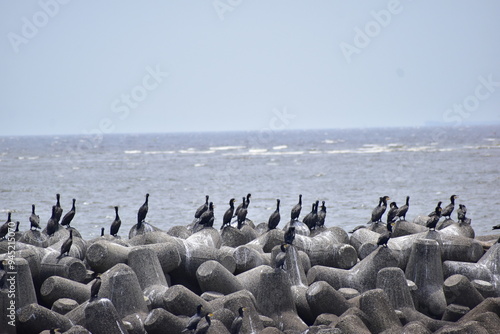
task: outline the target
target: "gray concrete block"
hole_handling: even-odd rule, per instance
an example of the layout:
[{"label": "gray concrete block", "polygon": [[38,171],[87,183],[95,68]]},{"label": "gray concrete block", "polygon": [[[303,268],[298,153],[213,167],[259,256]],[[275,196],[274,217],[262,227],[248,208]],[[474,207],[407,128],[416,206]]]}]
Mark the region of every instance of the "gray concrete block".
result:
[{"label": "gray concrete block", "polygon": [[40,289],[40,294],[43,300],[46,304],[51,305],[57,300],[63,298],[69,298],[76,301],[78,303],[82,303],[90,298],[90,285],[88,285],[70,280],[62,277],[56,276],[51,276],[44,281]]},{"label": "gray concrete block", "polygon": [[452,303],[466,306],[471,309],[481,303],[485,299],[477,290],[472,284],[465,276],[456,274],[449,277],[445,280],[443,286],[446,299],[448,304]]},{"label": "gray concrete block", "polygon": [[209,312],[212,311],[210,304],[193,292],[185,287],[181,285],[174,285],[167,290],[164,295],[164,308],[168,311],[175,315],[179,315],[192,316],[195,312],[198,305],[201,304],[205,312]]},{"label": "gray concrete block", "polygon": [[410,290],[408,286],[406,277],[404,272],[400,268],[392,267],[387,268],[383,268],[378,272],[377,277],[376,287],[383,290],[387,295],[393,308],[399,310],[405,307],[415,308],[414,307],[413,301]]},{"label": "gray concrete block", "polygon": [[360,308],[368,317],[370,323],[369,328],[373,333],[379,333],[391,329],[400,329],[402,326],[396,313],[392,306],[386,293],[380,289],[375,289],[364,292],[361,296],[360,303]]},{"label": "gray concrete block", "polygon": [[93,334],[117,334],[128,333],[128,332],[121,320],[121,318],[113,303],[108,298],[102,298],[87,304],[85,308],[86,328]]},{"label": "gray concrete block", "polygon": [[336,328],[338,328],[344,333],[368,334],[372,333],[360,318],[355,315],[348,315],[341,317],[336,325]]},{"label": "gray concrete block", "polygon": [[17,330],[21,333],[38,333],[48,328],[59,328],[63,331],[69,330],[72,326],[71,321],[63,315],[57,313],[35,303],[24,306],[24,307],[17,310]]},{"label": "gray concrete block", "polygon": [[238,279],[221,264],[218,262],[213,260],[209,260],[200,265],[196,273],[198,281],[202,291],[212,291],[219,292],[225,294],[229,294],[243,289],[243,287]]},{"label": "gray concrete block", "polygon": [[342,294],[337,291],[331,286],[326,282],[322,281],[318,281],[310,285],[308,289],[306,294],[306,298],[310,306],[312,312],[315,317],[323,313],[327,313],[334,314],[339,316],[345,312],[350,306],[350,305],[347,301]]},{"label": "gray concrete block", "polygon": [[78,306],[78,304],[75,300],[67,298],[60,298],[53,303],[51,309],[53,311],[63,315],[67,313],[72,310]]},{"label": "gray concrete block", "polygon": [[446,308],[446,299],[443,290],[443,276],[440,247],[437,241],[428,239],[421,239],[414,241],[410,257],[406,269],[406,278],[414,282],[418,288],[414,294],[415,298],[414,303],[417,310],[425,314],[437,317],[441,317]]}]

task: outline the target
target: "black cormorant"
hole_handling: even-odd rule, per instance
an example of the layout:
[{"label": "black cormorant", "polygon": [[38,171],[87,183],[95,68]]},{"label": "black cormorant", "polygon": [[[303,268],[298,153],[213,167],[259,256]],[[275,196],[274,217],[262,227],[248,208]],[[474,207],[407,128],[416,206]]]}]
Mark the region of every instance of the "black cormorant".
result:
[{"label": "black cormorant", "polygon": [[290,226],[287,230],[284,235],[284,242],[287,244],[293,245],[292,244],[295,238],[295,228],[294,226]]},{"label": "black cormorant", "polygon": [[110,235],[116,237],[121,226],[121,220],[118,213],[118,206],[116,206],[114,207],[115,211],[115,218],[110,227]]},{"label": "black cormorant", "polygon": [[137,229],[139,229],[144,221],[148,212],[148,204],[149,192],[148,194],[147,192],[146,197],[144,204],[139,208],[137,218]]},{"label": "black cormorant", "polygon": [[65,226],[70,227],[70,224],[75,215],[75,205],[76,199],[72,199],[72,207],[70,211],[65,214],[61,222],[61,225]]},{"label": "black cormorant", "polygon": [[284,267],[286,260],[286,253],[288,249],[291,246],[288,244],[282,244],[280,247],[281,252],[276,255],[275,262],[275,268],[279,268],[284,269]]},{"label": "black cormorant", "polygon": [[500,224],[494,226],[493,225],[492,230],[500,229]]},{"label": "black cormorant", "polygon": [[230,333],[233,334],[239,334],[240,330],[242,326],[243,322],[244,311],[248,310],[247,309],[243,307],[239,307],[238,311],[238,315],[233,321],[230,328]]},{"label": "black cormorant", "polygon": [[192,330],[196,330],[198,324],[202,318],[202,308],[203,308],[201,304],[200,303],[197,307],[197,311],[196,312],[190,319],[187,325],[183,331],[181,332],[184,332]]},{"label": "black cormorant", "polygon": [[390,209],[387,215],[387,224],[388,224],[394,221],[397,215],[398,210],[398,206],[397,206],[396,202],[391,202],[390,205]]},{"label": "black cormorant", "polygon": [[59,225],[56,219],[56,205],[52,206],[52,214],[47,223],[46,231],[47,235],[51,236],[52,235],[57,231]]},{"label": "black cormorant", "polygon": [[206,334],[208,331],[211,325],[211,317],[213,317],[213,313],[207,313],[205,316],[206,324],[196,330],[195,334]]},{"label": "black cormorant", "polygon": [[326,210],[325,201],[322,201],[321,209],[318,213],[318,220],[317,225],[318,227],[323,226],[324,226],[326,215]]},{"label": "black cormorant", "polygon": [[70,230],[70,235],[68,239],[64,241],[64,242],[61,247],[61,251],[59,256],[56,258],[58,259],[62,258],[64,254],[67,256],[69,256],[69,252],[71,248],[73,241],[73,230]]},{"label": "black cormorant", "polygon": [[457,213],[458,221],[461,222],[465,222],[467,218],[466,216],[467,210],[466,206],[462,204],[459,204],[459,210],[458,208]]},{"label": "black cormorant", "polygon": [[242,202],[236,209],[233,217],[237,217],[239,213],[239,212],[243,207],[248,208],[250,201],[251,195],[249,192],[246,197],[246,199],[244,196]]},{"label": "black cormorant", "polygon": [[[435,210],[428,215],[430,217],[437,215],[436,214],[436,210]],[[436,208],[438,208],[438,206],[441,210],[441,206],[442,202],[440,200],[437,204]]]},{"label": "black cormorant", "polygon": [[441,217],[441,213],[442,211],[441,207],[437,206],[434,212],[435,214],[429,217],[429,219],[427,222],[426,227],[430,228],[428,229],[434,229],[435,231],[436,226],[439,221]]},{"label": "black cormorant", "polygon": [[450,198],[450,204],[447,205],[442,211],[441,215],[446,218],[447,216],[447,219],[450,219],[450,217],[454,209],[454,200],[459,197],[456,195],[452,195]]},{"label": "black cormorant", "polygon": [[35,204],[32,204],[32,212],[29,218],[30,222],[30,230],[34,228],[36,229],[40,229],[41,228],[39,224],[40,223],[40,219],[38,215],[35,214]]},{"label": "black cormorant", "polygon": [[408,212],[409,206],[409,201],[410,197],[408,196],[406,196],[406,203],[397,210],[396,216],[400,219],[406,220],[406,213]]},{"label": "black cormorant", "polygon": [[4,224],[0,226],[0,239],[6,238],[5,237],[8,233],[9,229],[9,225],[11,222],[11,212],[8,212],[8,216],[7,220]]},{"label": "black cormorant", "polygon": [[19,228],[20,222],[18,221],[16,221],[16,227],[14,232],[17,233],[19,232]]},{"label": "black cormorant", "polygon": [[372,210],[372,214],[371,219],[368,223],[381,222],[382,220],[381,221],[382,216],[386,210],[387,206],[387,201],[391,199],[387,196],[385,196],[379,198],[379,204]]},{"label": "black cormorant", "polygon": [[280,203],[280,199],[277,199],[276,202],[277,202],[276,206],[276,210],[272,213],[268,220],[268,229],[270,230],[275,229],[278,225],[281,219],[279,209]]},{"label": "black cormorant", "polygon": [[5,270],[5,266],[7,266],[7,260],[0,260],[0,290],[4,289],[7,278],[7,270]]},{"label": "black cormorant", "polygon": [[205,203],[198,208],[195,213],[195,218],[200,218],[203,213],[207,210],[208,210],[209,204],[209,195],[207,195],[205,196],[206,200]]},{"label": "black cormorant", "polygon": [[315,207],[316,203],[313,203],[312,206],[311,212],[308,213],[303,219],[303,223],[307,225],[310,231],[311,230],[315,227],[315,217],[314,219]]},{"label": "black cormorant", "polygon": [[101,236],[102,238],[105,234],[105,229],[103,226],[101,229]]},{"label": "black cormorant", "polygon": [[56,203],[55,207],[56,207],[54,219],[58,224],[60,220],[63,212],[63,210],[60,204],[60,194],[56,194]]},{"label": "black cormorant", "polygon": [[91,294],[90,301],[92,301],[98,298],[98,294],[101,286],[101,281],[100,274],[98,274],[95,276],[95,280],[93,283],[91,287]]},{"label": "black cormorant", "polygon": [[234,205],[235,199],[233,198],[231,198],[229,202],[229,207],[224,214],[223,219],[223,223],[221,227],[222,230],[225,226],[229,226],[234,213]]},{"label": "black cormorant", "polygon": [[297,204],[292,208],[291,213],[291,220],[298,220],[302,207],[302,194],[299,194],[299,200]]},{"label": "black cormorant", "polygon": [[244,199],[244,203],[242,207],[240,209],[237,216],[237,223],[238,221],[237,228],[240,229],[241,229],[246,219],[247,213],[248,213],[247,208],[247,203],[245,200],[245,198],[242,199]]},{"label": "black cormorant", "polygon": [[212,227],[214,222],[214,206],[212,201],[211,203],[210,201],[208,210],[203,213],[200,217],[198,222],[200,225],[204,225],[206,227]]},{"label": "black cormorant", "polygon": [[380,236],[377,241],[377,244],[378,246],[383,245],[381,246],[387,247],[387,244],[392,235],[392,225],[394,224],[392,221],[391,223],[387,223],[387,231],[381,235]]}]

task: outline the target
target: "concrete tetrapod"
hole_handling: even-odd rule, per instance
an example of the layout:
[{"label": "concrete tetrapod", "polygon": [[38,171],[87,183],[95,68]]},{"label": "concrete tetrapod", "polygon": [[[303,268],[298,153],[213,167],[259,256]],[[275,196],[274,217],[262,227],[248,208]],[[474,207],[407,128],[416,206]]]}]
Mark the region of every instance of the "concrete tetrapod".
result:
[{"label": "concrete tetrapod", "polygon": [[484,297],[480,293],[465,276],[456,274],[449,277],[444,281],[444,291],[446,299],[448,304],[452,303],[461,305],[466,306],[472,309],[483,301]]},{"label": "concrete tetrapod", "polygon": [[354,267],[348,270],[321,266],[315,266],[310,269],[307,275],[309,284],[318,281],[325,281],[337,290],[346,287],[362,292],[376,288],[376,282],[377,274],[381,268],[392,267],[397,266],[397,260],[393,255],[390,249],[385,247],[379,247],[379,248],[354,266]]},{"label": "concrete tetrapod", "polygon": [[85,308],[86,328],[93,334],[119,334],[128,333],[113,303],[108,298],[101,298],[88,304]]},{"label": "concrete tetrapod", "polygon": [[377,288],[382,289],[386,293],[388,297],[392,307],[397,310],[400,310],[405,307],[414,308],[413,300],[411,294],[404,271],[399,268],[393,267],[388,268],[384,268],[379,271],[377,275],[377,279],[376,284]]},{"label": "concrete tetrapod", "polygon": [[443,290],[443,275],[440,246],[436,240],[420,239],[414,241],[406,269],[406,278],[414,282],[418,288],[414,294],[415,298],[414,303],[417,310],[428,315],[440,317],[444,312],[446,308],[446,299]]}]

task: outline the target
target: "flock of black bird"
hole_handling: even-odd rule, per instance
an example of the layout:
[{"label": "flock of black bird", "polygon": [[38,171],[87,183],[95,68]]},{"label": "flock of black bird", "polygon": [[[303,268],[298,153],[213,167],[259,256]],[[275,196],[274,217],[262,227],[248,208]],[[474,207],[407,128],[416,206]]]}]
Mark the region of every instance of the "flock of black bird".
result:
[{"label": "flock of black bird", "polygon": [[[298,203],[291,208],[290,223],[284,234],[284,243],[280,246],[281,252],[276,255],[275,264],[275,269],[284,269],[287,250],[293,242],[295,237],[295,223],[299,221],[299,217],[302,210],[302,195],[299,195]],[[232,197],[229,201],[229,208],[225,211],[221,229],[228,228],[235,228],[231,225],[236,222],[236,228],[241,229],[246,223],[251,194],[247,194],[247,196],[242,198],[242,203],[235,209],[234,204],[236,200]],[[76,212],[75,206],[76,200],[72,199],[72,209],[61,218],[63,211],[60,204],[60,195],[56,194],[56,203],[52,208],[52,213],[46,225],[46,234],[50,236],[59,228],[59,224],[69,229]],[[378,246],[386,247],[392,233],[392,228],[397,220],[406,220],[406,215],[408,211],[410,197],[406,196],[406,203],[399,208],[395,202],[390,203],[387,215],[386,232],[381,234],[377,242]],[[302,221],[311,231],[320,227],[324,226],[326,215],[325,200],[320,207],[318,200],[311,205],[311,211],[304,216]],[[435,230],[441,216],[449,219],[455,207],[455,200],[459,196],[451,195],[449,204],[445,208],[441,208],[442,201],[438,202],[436,207],[428,216],[426,227]],[[205,202],[196,211],[194,225],[206,227],[212,227],[214,223],[214,203],[209,201],[209,195],[205,195]],[[206,326],[198,329],[197,333],[206,331],[210,325],[212,313],[203,314],[202,305],[199,305],[195,313],[190,319],[184,331],[196,330],[201,319],[206,318]],[[386,212],[389,196],[379,197],[379,203],[373,210],[368,224],[375,224],[382,223],[382,216]],[[280,209],[280,199],[276,199],[276,208],[269,217],[267,224],[268,230],[276,229],[281,220]],[[144,224],[148,211],[148,204],[149,194],[145,194],[145,201],[138,210],[136,228],[139,229]],[[114,206],[115,218],[110,227],[110,235],[117,237],[121,224],[117,206]],[[70,228],[70,236],[62,245],[58,259],[68,255],[72,245],[73,232]],[[234,319],[231,329],[231,333],[238,333],[242,325],[244,308],[240,307],[238,316]],[[40,229],[40,218],[35,212],[35,207],[33,203],[30,218],[30,229]],[[100,275],[97,274],[91,288],[91,301],[96,300],[101,284]],[[10,211],[7,220],[0,228],[0,240],[5,238],[12,224]],[[457,213],[459,223],[467,221],[465,205],[460,204]],[[19,232],[19,222],[16,222],[16,228],[15,232]],[[104,235],[105,228],[101,228],[101,235]],[[492,229],[500,229],[500,225],[496,225]],[[0,267],[4,267],[2,262]]]}]

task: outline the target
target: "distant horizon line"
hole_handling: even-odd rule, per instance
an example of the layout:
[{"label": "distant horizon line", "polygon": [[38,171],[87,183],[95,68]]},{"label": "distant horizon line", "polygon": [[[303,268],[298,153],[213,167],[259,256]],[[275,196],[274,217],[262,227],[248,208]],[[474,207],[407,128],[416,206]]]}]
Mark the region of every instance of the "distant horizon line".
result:
[{"label": "distant horizon line", "polygon": [[[271,132],[312,131],[350,130],[384,129],[407,129],[430,128],[464,128],[477,127],[500,126],[500,121],[496,122],[481,122],[470,124],[455,125],[446,123],[439,122],[427,121],[425,124],[416,126],[384,126],[362,127],[349,127],[327,128],[308,128],[286,129],[266,130]],[[11,134],[13,135],[0,134],[0,138],[19,137],[32,137],[65,136],[77,136],[88,137],[98,135],[106,136],[111,135],[129,135],[180,134],[201,134],[205,133],[209,134],[222,133],[239,133],[258,132],[265,129],[253,129],[251,130],[218,130],[188,131],[166,131],[160,132],[156,131],[148,132],[122,132],[100,133],[76,133],[40,134]]]}]

